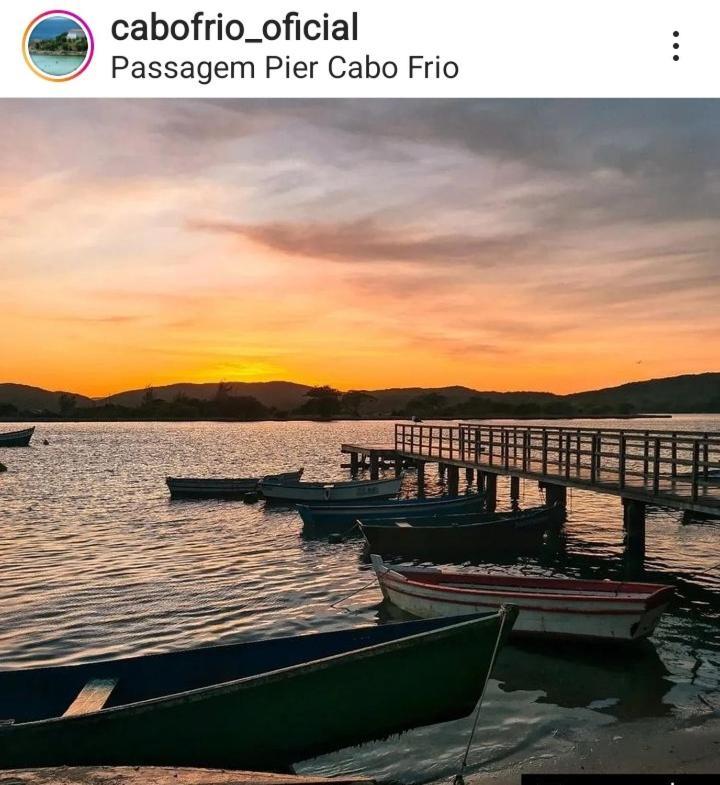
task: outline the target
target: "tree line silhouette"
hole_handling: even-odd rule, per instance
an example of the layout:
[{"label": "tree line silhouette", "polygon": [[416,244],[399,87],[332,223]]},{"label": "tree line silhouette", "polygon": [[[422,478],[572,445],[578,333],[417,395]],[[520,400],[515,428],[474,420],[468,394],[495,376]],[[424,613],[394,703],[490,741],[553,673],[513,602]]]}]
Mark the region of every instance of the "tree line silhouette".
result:
[{"label": "tree line silhouette", "polygon": [[[378,400],[371,393],[361,390],[341,391],[329,385],[314,386],[306,391],[304,403],[294,409],[284,410],[265,405],[253,396],[232,394],[232,384],[223,381],[218,384],[214,396],[209,399],[194,398],[181,393],[169,400],[159,397],[151,386],[146,389],[138,405],[129,406],[108,402],[91,406],[80,406],[75,395],[63,393],[58,398],[58,411],[24,412],[11,403],[0,403],[0,417],[11,418],[23,415],[61,419],[97,421],[108,420],[225,420],[248,421],[298,417],[314,419],[359,418],[378,416],[377,408],[371,405]],[[631,403],[604,404],[590,402],[584,405],[563,399],[505,400],[475,394],[457,402],[435,391],[415,396],[399,407],[383,413],[384,416],[397,417],[464,419],[492,417],[561,417],[591,415],[633,415],[637,408]],[[720,400],[717,407],[712,411],[720,411]]]}]

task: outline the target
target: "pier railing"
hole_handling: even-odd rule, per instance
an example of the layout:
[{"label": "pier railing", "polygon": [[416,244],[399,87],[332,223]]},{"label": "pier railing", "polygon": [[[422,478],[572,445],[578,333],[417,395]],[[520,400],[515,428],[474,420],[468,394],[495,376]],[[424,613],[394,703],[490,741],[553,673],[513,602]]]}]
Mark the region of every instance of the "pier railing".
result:
[{"label": "pier railing", "polygon": [[693,503],[720,504],[720,433],[622,429],[602,429],[509,425],[480,425],[466,424],[455,426],[396,424],[395,429],[395,449],[407,456],[474,467],[502,474],[515,474],[561,481],[565,484],[582,484],[629,492],[635,490],[651,497],[675,497]]}]

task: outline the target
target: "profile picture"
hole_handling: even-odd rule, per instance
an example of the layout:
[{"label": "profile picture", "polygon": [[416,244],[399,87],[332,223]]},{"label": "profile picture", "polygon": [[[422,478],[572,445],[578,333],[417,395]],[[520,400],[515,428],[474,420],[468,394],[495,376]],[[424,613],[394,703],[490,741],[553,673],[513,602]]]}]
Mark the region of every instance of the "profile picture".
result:
[{"label": "profile picture", "polygon": [[33,19],[26,29],[23,38],[23,53],[30,68],[39,76],[52,81],[66,81],[80,75],[87,67],[92,59],[94,46],[92,34],[86,22],[74,13],[56,10],[44,13]]}]

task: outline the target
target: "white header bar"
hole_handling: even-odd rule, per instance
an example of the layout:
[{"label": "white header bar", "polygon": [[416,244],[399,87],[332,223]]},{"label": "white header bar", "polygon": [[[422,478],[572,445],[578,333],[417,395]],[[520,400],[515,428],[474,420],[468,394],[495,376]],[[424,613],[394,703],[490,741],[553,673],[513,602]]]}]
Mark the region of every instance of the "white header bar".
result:
[{"label": "white header bar", "polygon": [[[712,0],[474,0],[324,0],[218,0],[214,3],[186,0],[122,0],[50,0],[5,4],[0,29],[0,95],[7,97],[488,97],[715,97],[720,96],[720,4]],[[64,34],[76,39],[88,28],[92,41],[92,58],[74,78],[65,78],[76,49],[48,48],[42,30],[27,32],[32,19],[59,8],[78,18],[77,31]],[[59,71],[45,78],[37,70]]]}]

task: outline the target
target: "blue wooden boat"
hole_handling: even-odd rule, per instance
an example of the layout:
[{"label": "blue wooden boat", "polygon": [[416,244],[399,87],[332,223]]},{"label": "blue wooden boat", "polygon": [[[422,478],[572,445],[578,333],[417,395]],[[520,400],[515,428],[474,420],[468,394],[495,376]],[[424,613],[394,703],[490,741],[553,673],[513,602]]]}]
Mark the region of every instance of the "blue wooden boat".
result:
[{"label": "blue wooden boat", "polygon": [[297,761],[415,727],[469,715],[492,668],[496,648],[509,634],[518,611],[510,607],[495,613],[374,626],[75,665],[0,672],[0,768],[76,765],[189,766],[285,771]]},{"label": "blue wooden boat", "polygon": [[347,530],[359,519],[367,522],[379,519],[410,517],[414,518],[475,512],[481,511],[484,504],[484,496],[479,494],[471,494],[464,496],[443,497],[420,499],[398,500],[369,503],[322,505],[298,505],[297,508],[305,527],[314,531],[333,532]]},{"label": "blue wooden boat", "polygon": [[0,448],[7,447],[21,447],[28,446],[34,432],[35,428],[34,426],[30,428],[16,431],[0,433]]}]

